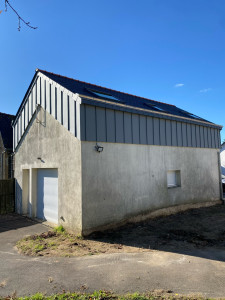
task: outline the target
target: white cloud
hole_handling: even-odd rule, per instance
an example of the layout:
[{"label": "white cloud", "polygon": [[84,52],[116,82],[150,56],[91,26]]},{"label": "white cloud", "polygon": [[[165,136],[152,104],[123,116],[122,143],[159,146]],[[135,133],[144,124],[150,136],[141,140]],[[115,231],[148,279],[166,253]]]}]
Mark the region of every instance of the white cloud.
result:
[{"label": "white cloud", "polygon": [[211,88],[207,88],[200,90],[201,93],[205,93],[212,90]]},{"label": "white cloud", "polygon": [[177,83],[179,84],[175,84],[174,88],[175,86],[175,88],[182,87],[185,85],[182,83]]}]

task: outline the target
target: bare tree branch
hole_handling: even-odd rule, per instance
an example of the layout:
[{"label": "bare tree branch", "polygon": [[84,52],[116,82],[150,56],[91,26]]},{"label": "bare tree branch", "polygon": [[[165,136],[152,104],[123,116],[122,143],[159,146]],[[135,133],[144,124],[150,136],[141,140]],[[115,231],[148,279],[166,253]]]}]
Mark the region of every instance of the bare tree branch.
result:
[{"label": "bare tree branch", "polygon": [[9,6],[17,16],[18,18],[18,31],[20,31],[21,27],[21,21],[27,26],[32,29],[37,29],[38,27],[31,26],[30,23],[31,22],[26,22],[19,14],[12,6],[9,1],[10,0],[5,0],[5,11],[7,11],[7,6]]}]

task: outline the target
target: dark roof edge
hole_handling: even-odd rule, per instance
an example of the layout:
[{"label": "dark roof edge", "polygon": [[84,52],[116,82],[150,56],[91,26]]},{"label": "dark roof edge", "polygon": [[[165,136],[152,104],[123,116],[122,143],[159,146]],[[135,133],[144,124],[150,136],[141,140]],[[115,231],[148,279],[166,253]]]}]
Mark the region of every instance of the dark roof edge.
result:
[{"label": "dark roof edge", "polygon": [[22,101],[19,107],[19,109],[18,109],[16,114],[15,117],[14,122],[13,120],[12,125],[14,125],[17,119],[18,115],[20,111],[23,106],[24,102],[26,99],[31,87],[32,87],[33,83],[34,82],[37,75],[37,68],[36,71],[28,88]]},{"label": "dark roof edge", "polygon": [[108,108],[122,111],[131,112],[144,115],[148,115],[154,117],[162,118],[167,119],[183,122],[210,127],[220,129],[220,131],[223,127],[224,126],[220,125],[214,123],[188,118],[183,117],[167,113],[168,114],[158,113],[150,110],[139,108],[134,106],[134,107],[126,105],[120,106],[116,103],[109,102],[105,101],[99,101],[99,99],[89,99],[82,95],[78,95],[82,98],[82,103],[90,105]]}]

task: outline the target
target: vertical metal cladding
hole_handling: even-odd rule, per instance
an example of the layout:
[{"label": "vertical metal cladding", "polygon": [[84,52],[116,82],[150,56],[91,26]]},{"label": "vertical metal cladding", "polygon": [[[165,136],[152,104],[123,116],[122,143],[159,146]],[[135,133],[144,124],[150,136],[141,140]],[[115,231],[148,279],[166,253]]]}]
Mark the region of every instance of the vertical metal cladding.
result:
[{"label": "vertical metal cladding", "polygon": [[97,140],[106,140],[106,115],[105,110],[104,108],[96,107],[96,128]]},{"label": "vertical metal cladding", "polygon": [[125,138],[124,142],[129,144],[130,143],[131,145],[132,141],[132,121],[131,114],[126,112],[124,112],[124,140]]},{"label": "vertical metal cladding", "polygon": [[147,120],[146,116],[140,116],[140,127],[139,125],[140,131],[140,144],[147,144]]},{"label": "vertical metal cladding", "polygon": [[77,120],[76,116],[77,110],[77,102],[62,89],[42,78],[38,77],[31,88],[23,105],[20,112],[14,125],[14,148],[18,145],[34,114],[36,110],[37,104],[40,104],[42,107],[44,109],[56,119],[68,130],[75,136],[77,136]]},{"label": "vertical metal cladding", "polygon": [[81,140],[86,141],[139,144],[168,146],[187,147],[210,148],[220,148],[220,130],[218,129],[179,121],[171,120],[155,117],[145,116],[134,113],[124,112],[111,109],[92,106],[93,105],[81,104]]},{"label": "vertical metal cladding", "polygon": [[124,127],[123,116],[123,112],[119,111],[115,111],[115,118],[116,134],[116,143],[124,143]]}]

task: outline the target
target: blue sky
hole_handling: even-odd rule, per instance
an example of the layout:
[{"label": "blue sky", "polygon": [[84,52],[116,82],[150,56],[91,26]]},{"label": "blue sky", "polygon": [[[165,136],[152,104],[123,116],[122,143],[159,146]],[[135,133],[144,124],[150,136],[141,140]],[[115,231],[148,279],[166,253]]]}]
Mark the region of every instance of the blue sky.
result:
[{"label": "blue sky", "polygon": [[[173,104],[220,125],[225,125],[225,0],[219,0],[80,0],[70,0],[66,1],[52,0],[11,0],[11,3],[23,17],[33,25],[38,26],[38,30],[31,30],[22,25],[21,32],[17,31],[18,21],[14,13],[8,8],[7,12],[3,11],[0,15],[0,55],[1,59],[0,72],[0,111],[15,114],[34,74],[35,69],[38,68],[137,95]],[[0,10],[4,8],[4,1],[0,0]],[[220,134],[225,140],[225,129]]]}]

